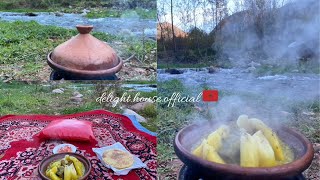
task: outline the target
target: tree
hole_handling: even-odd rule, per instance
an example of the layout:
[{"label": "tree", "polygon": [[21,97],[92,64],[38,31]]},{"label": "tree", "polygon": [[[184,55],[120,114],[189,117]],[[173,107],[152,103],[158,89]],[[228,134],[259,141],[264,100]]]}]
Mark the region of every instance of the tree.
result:
[{"label": "tree", "polygon": [[174,18],[173,13],[173,0],[171,0],[170,3],[171,7],[170,5],[171,11],[171,19],[172,33],[172,39],[173,47],[173,51],[176,52],[176,45],[175,38],[174,29],[174,25],[173,16]]}]

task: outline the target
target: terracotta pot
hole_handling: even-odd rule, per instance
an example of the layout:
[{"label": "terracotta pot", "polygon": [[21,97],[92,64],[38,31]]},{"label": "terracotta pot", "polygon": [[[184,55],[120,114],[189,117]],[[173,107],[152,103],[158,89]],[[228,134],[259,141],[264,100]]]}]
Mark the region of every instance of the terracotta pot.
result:
[{"label": "terracotta pot", "polygon": [[40,177],[45,180],[51,180],[45,174],[46,171],[51,162],[62,159],[66,156],[64,155],[69,155],[75,157],[81,162],[82,162],[85,168],[85,170],[84,175],[78,180],[87,180],[92,168],[89,160],[83,156],[79,154],[73,153],[57,153],[59,154],[54,154],[50,156],[49,156],[42,160],[38,168],[38,172]]},{"label": "terracotta pot", "polygon": [[79,34],[73,37],[69,40],[63,43],[56,47],[53,51],[48,54],[47,61],[50,66],[55,70],[64,74],[71,74],[74,76],[95,77],[113,75],[119,71],[122,67],[123,63],[121,59],[117,56],[116,52],[106,43],[100,40],[89,34],[93,27],[94,26],[85,26],[79,25],[75,27],[77,27]]},{"label": "terracotta pot", "polygon": [[181,160],[186,165],[194,171],[195,171],[210,179],[273,179],[284,179],[295,176],[302,173],[306,169],[308,168],[312,161],[314,153],[312,145],[303,135],[291,129],[284,127],[280,128],[276,131],[280,138],[293,149],[295,160],[290,163],[278,166],[266,168],[246,168],[230,164],[221,164],[207,161],[191,154],[191,151],[195,144],[205,135],[215,129],[214,125],[206,123],[208,124],[197,125],[197,124],[188,126],[180,130],[177,134],[174,141],[174,149],[177,155]]}]

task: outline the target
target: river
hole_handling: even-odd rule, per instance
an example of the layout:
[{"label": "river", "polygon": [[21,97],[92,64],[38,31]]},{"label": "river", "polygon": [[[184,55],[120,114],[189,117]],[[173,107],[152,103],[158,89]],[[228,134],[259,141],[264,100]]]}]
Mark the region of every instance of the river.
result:
[{"label": "river", "polygon": [[6,12],[0,12],[0,20],[11,21],[9,22],[16,21],[35,21],[43,25],[52,25],[65,28],[71,29],[75,29],[75,26],[79,24],[90,25],[94,25],[94,31],[108,33],[114,35],[143,37],[143,36],[154,39],[156,38],[156,20],[149,19],[129,18],[111,18],[109,17],[105,18],[89,19],[85,17],[80,14],[71,14],[65,13],[61,16],[56,16],[55,13],[49,13],[45,12],[37,13],[36,12],[37,16],[28,16],[24,13]]}]

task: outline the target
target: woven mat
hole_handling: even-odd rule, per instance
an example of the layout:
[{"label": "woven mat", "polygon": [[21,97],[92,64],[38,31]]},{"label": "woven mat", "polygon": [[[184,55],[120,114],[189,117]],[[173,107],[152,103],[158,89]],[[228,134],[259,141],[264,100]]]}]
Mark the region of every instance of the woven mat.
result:
[{"label": "woven mat", "polygon": [[[137,128],[127,116],[116,114],[102,110],[93,111],[62,116],[32,115],[18,115],[20,116],[11,115],[5,116],[0,118],[0,180],[27,179],[40,179],[37,170],[39,163],[46,157],[52,154],[52,151],[55,146],[62,143],[70,143],[75,145],[78,149],[76,153],[82,154],[89,159],[92,165],[92,170],[88,179],[100,180],[105,179],[126,179],[130,180],[141,179],[145,180],[156,179],[156,172],[157,164],[156,159],[157,155],[156,148],[156,136],[154,136]],[[81,142],[71,142],[54,140],[40,141],[35,135],[41,131],[45,127],[53,120],[58,118],[64,118],[68,119],[75,118],[81,120],[87,120],[93,122],[93,131],[97,141],[85,143]],[[116,142],[120,142],[129,151],[134,155],[138,156],[148,167],[147,168],[134,170],[125,176],[118,176],[114,175],[112,170],[108,169],[102,165],[92,150],[93,147],[101,147],[114,144]]]}]

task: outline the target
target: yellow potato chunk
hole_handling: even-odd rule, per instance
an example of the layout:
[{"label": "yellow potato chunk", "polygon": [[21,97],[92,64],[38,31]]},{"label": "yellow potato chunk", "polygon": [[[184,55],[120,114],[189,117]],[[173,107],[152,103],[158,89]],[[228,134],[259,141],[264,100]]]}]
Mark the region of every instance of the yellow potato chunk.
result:
[{"label": "yellow potato chunk", "polygon": [[275,132],[261,121],[261,120],[254,118],[253,118],[249,120],[253,123],[257,130],[261,130],[263,134],[269,142],[272,147],[273,151],[274,151],[276,160],[281,161],[285,160],[283,149],[283,148],[281,145],[281,140],[280,140]]},{"label": "yellow potato chunk", "polygon": [[200,145],[195,149],[193,150],[192,154],[194,154],[196,156],[201,158],[202,157],[202,153],[203,145],[206,144],[207,144],[207,140],[205,138]]},{"label": "yellow potato chunk", "polygon": [[228,136],[230,131],[229,127],[224,125],[221,126],[215,131],[210,134],[209,133],[208,140],[208,144],[214,147],[214,148],[217,152],[220,148],[222,144],[222,140]]},{"label": "yellow potato chunk", "polygon": [[271,167],[276,165],[275,155],[273,150],[270,144],[266,138],[263,134],[262,131],[258,130],[253,136],[258,146],[259,163],[259,167]]},{"label": "yellow potato chunk", "polygon": [[240,165],[243,167],[257,167],[259,166],[258,147],[256,142],[255,141],[255,140],[251,135],[247,133],[243,133],[240,138]]},{"label": "yellow potato chunk", "polygon": [[225,164],[225,162],[215,150],[212,146],[211,148],[210,146],[209,151],[207,155],[207,160],[213,162],[224,164]]}]

